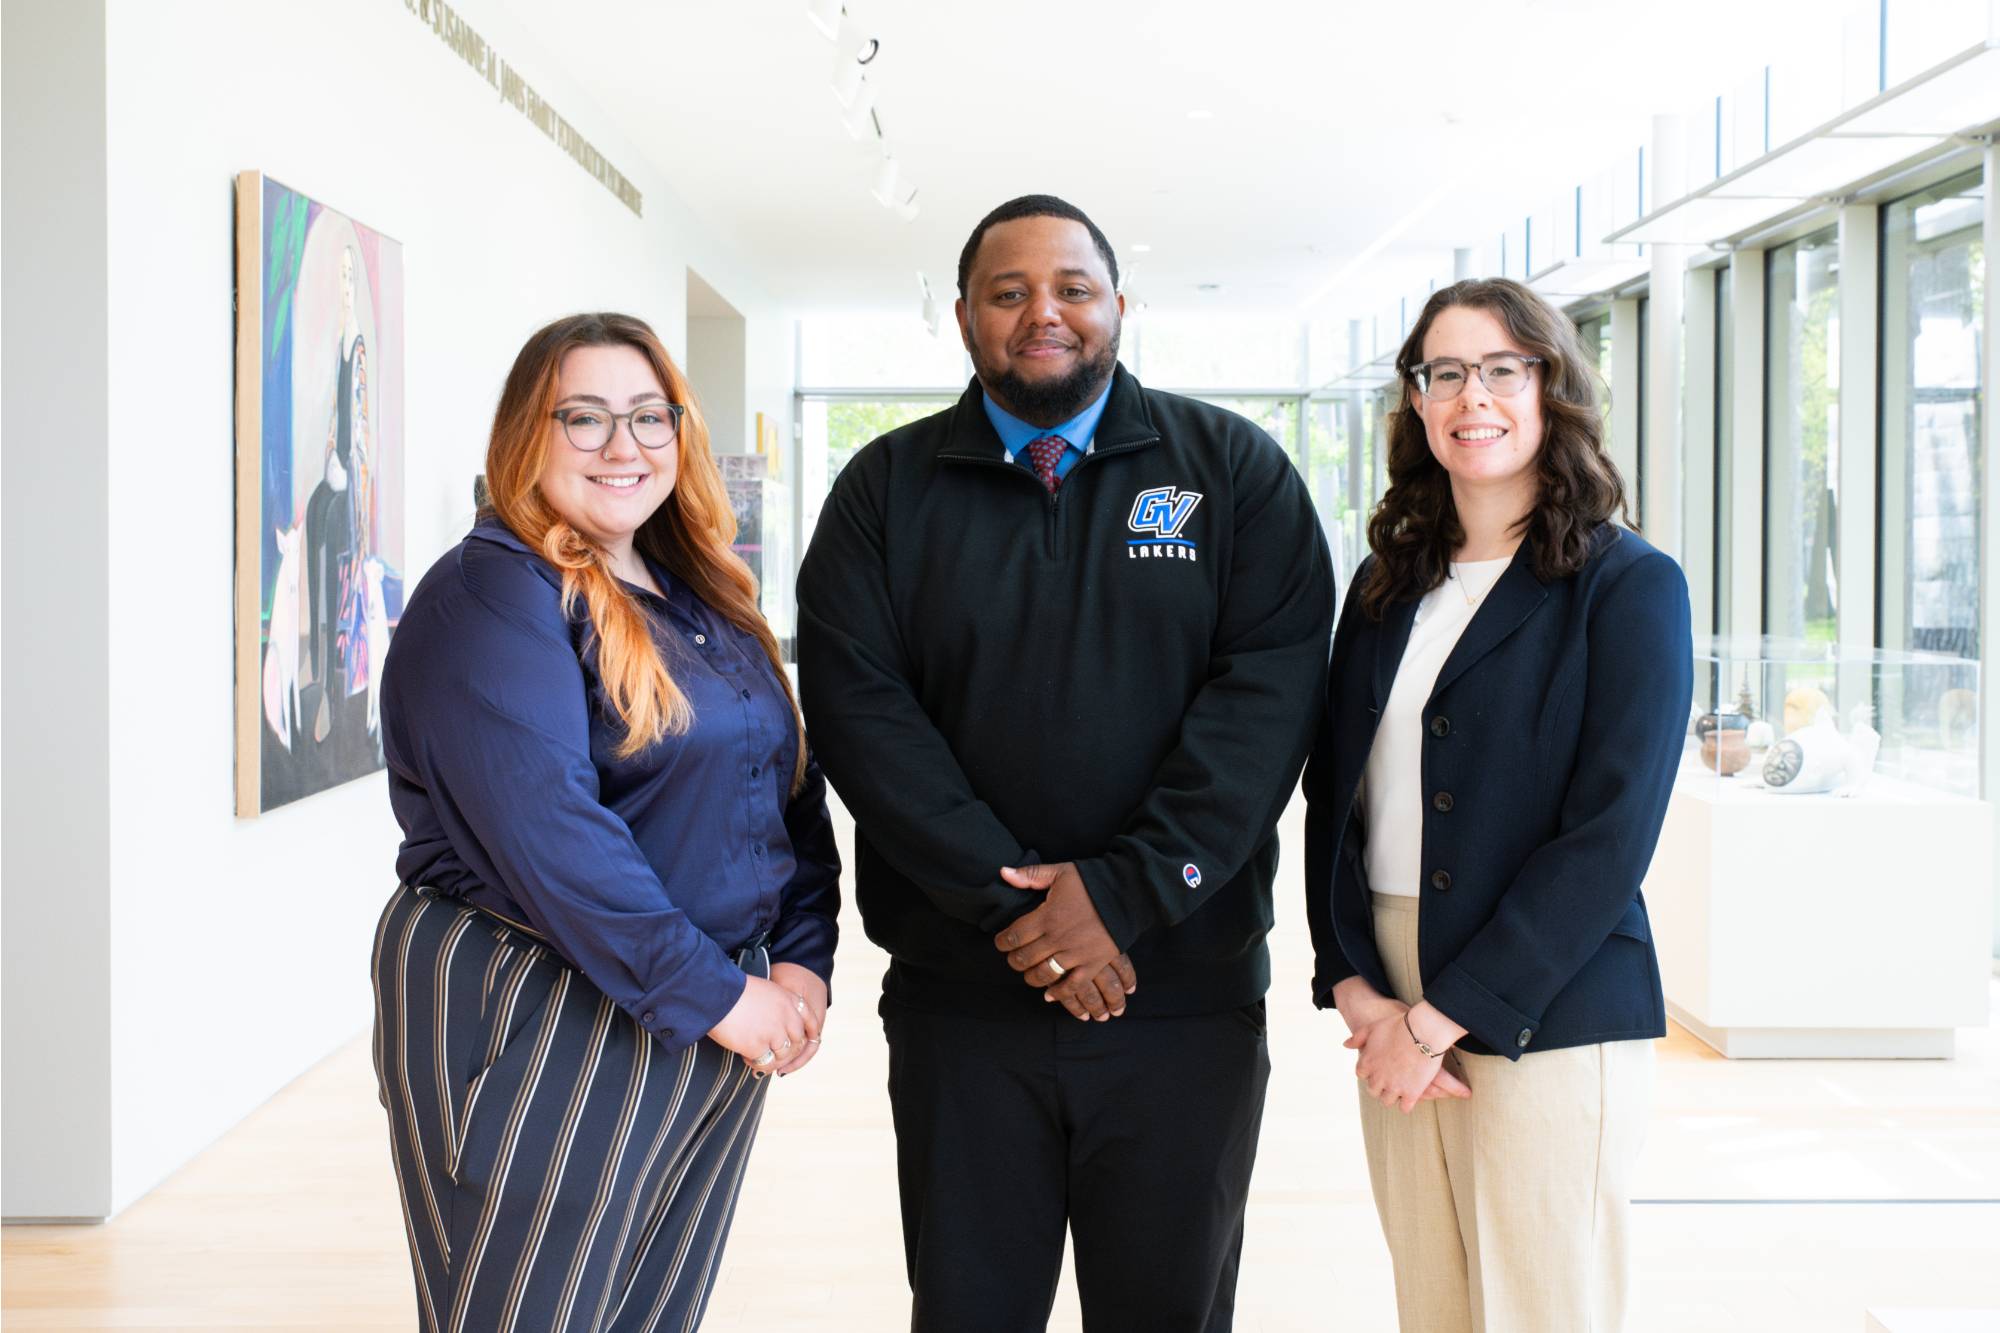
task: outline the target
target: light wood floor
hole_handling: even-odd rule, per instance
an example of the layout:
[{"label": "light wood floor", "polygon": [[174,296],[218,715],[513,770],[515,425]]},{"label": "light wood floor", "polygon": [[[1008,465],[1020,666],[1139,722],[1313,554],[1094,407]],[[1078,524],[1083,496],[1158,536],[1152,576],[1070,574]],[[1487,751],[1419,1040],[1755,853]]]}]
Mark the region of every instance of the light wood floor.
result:
[{"label": "light wood floor", "polygon": [[[1659,1102],[1640,1179],[1635,1333],[1825,1330],[1860,1333],[1867,1307],[2000,1306],[2000,1032],[1963,1031],[1955,1062],[1726,1062],[1677,1030],[1663,1046]],[[9,1227],[0,1238],[7,1329],[413,1329],[416,1319],[400,1219],[365,1035],[360,1035],[144,1199],[103,1227]],[[883,959],[847,921],[827,1045],[812,1069],[776,1085],[705,1330],[709,1333],[879,1333],[907,1325],[881,1032],[871,1006]],[[1310,964],[1291,878],[1281,884],[1271,1036],[1274,1069],[1247,1229],[1236,1326],[1245,1333],[1394,1329],[1392,1293],[1362,1161],[1354,1088],[1338,1020],[1303,1003]],[[1050,1328],[1079,1330],[1073,1289],[1066,1280]],[[1296,808],[1286,831],[1291,874],[1296,875]]]}]

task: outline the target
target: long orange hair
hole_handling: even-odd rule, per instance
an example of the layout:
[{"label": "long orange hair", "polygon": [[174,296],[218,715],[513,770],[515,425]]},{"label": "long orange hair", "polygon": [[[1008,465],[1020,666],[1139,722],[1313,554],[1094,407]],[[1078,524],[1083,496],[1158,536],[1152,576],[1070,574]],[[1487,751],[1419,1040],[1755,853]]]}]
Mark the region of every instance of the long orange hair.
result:
[{"label": "long orange hair", "polygon": [[612,571],[607,552],[562,519],[539,488],[551,449],[569,447],[553,418],[563,358],[583,346],[630,346],[646,357],[669,400],[684,407],[677,443],[678,465],[673,492],[635,533],[634,547],[688,586],[702,601],[761,644],[791,708],[799,743],[791,790],[803,786],[806,758],[803,722],[775,637],[759,609],[757,580],[731,547],[738,526],[710,446],[707,426],[686,379],[648,324],[633,316],[593,312],[559,319],[532,334],[516,357],[496,409],[486,462],[488,509],[561,573],[565,613],[583,603],[596,641],[598,669],[609,702],[628,731],[616,752],[627,759],[672,734],[686,733],[694,712],[652,638],[645,612]]}]

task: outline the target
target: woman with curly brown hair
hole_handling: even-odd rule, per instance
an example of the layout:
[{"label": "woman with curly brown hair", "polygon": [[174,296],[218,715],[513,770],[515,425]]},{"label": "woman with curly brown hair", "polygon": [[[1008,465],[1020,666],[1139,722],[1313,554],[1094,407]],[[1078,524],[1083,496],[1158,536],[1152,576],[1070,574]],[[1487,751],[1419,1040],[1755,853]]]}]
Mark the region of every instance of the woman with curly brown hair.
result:
[{"label": "woman with curly brown hair", "polygon": [[382,708],[391,801],[404,832],[394,892],[377,933],[375,1061],[390,1128],[424,1330],[527,1328],[575,1333],[695,1327],[719,1262],[768,1082],[805,1065],[819,1048],[835,942],[839,869],[821,781],[752,575],[729,546],[736,526],[692,392],[650,328],[631,316],[590,313],[550,323],[522,347],[500,397],[487,458],[489,504],[471,533],[436,563],[413,595],[387,657]]},{"label": "woman with curly brown hair", "polygon": [[1693,679],[1686,580],[1674,561],[1613,520],[1624,511],[1623,485],[1606,454],[1592,377],[1569,320],[1520,283],[1463,281],[1432,295],[1396,360],[1406,395],[1389,422],[1388,489],[1368,528],[1372,554],[1357,574],[1336,628],[1323,727],[1308,771],[1307,908],[1316,948],[1315,1004],[1337,1008],[1351,1032],[1372,1185],[1391,1253],[1405,1333],[1616,1331],[1624,1318],[1629,1180],[1649,1115],[1654,1040],[1666,1031],[1658,968],[1639,886],[1657,840],[1681,749]]}]

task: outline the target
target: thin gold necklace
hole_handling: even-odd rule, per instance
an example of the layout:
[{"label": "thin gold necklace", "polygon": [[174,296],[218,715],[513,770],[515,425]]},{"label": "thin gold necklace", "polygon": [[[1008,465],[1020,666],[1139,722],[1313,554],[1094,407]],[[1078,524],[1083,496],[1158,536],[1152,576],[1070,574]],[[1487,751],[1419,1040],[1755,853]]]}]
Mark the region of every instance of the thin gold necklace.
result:
[{"label": "thin gold necklace", "polygon": [[1497,582],[1497,578],[1476,596],[1469,593],[1467,581],[1459,574],[1457,566],[1453,564],[1448,569],[1448,579],[1456,583],[1467,607],[1476,608]]}]

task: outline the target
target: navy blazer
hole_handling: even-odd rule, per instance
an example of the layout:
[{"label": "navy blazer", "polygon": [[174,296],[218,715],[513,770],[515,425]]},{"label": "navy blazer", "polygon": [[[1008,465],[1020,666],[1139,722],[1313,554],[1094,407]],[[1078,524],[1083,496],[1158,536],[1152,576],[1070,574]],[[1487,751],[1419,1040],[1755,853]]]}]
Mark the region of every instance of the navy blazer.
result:
[{"label": "navy blazer", "polygon": [[[1422,711],[1423,818],[1419,910],[1419,965],[1425,999],[1468,1030],[1462,1049],[1517,1058],[1526,1051],[1665,1035],[1660,975],[1640,886],[1657,841],[1686,735],[1693,671],[1688,592],[1679,564],[1629,531],[1606,524],[1580,572],[1546,583],[1534,573],[1532,542],[1525,541],[1462,633]],[[1417,601],[1392,602],[1379,623],[1366,618],[1358,594],[1373,558],[1359,570],[1337,623],[1320,734],[1305,775],[1307,912],[1316,951],[1315,1004],[1331,1008],[1333,985],[1358,972],[1386,996],[1392,994],[1376,945],[1363,847],[1368,833],[1360,786],[1382,712],[1411,631]]]}]

